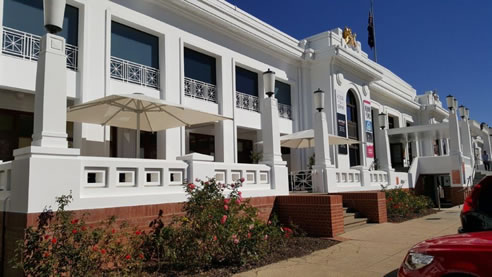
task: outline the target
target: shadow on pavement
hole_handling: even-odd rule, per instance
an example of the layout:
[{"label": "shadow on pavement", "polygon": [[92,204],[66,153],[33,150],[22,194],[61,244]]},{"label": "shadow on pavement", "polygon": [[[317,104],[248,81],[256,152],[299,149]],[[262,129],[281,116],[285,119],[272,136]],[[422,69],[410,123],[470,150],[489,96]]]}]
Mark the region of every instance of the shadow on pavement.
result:
[{"label": "shadow on pavement", "polygon": [[398,269],[396,269],[390,272],[383,276],[386,277],[397,277]]}]

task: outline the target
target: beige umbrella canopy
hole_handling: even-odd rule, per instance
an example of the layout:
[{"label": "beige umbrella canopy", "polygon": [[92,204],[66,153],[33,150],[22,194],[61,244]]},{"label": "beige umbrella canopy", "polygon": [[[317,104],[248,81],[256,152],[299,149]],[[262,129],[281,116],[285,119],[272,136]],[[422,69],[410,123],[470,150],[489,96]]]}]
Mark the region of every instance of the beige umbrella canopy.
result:
[{"label": "beige umbrella canopy", "polygon": [[[310,129],[283,136],[280,137],[282,147],[295,148],[309,148],[314,147],[315,143],[314,134],[314,129]],[[334,145],[355,144],[360,143],[359,141],[351,139],[333,135],[329,135],[328,140],[330,145]]]},{"label": "beige umbrella canopy", "polygon": [[204,112],[169,103],[159,99],[136,93],[135,94],[113,95],[70,107],[68,108],[67,121],[97,124],[124,128],[137,129],[137,145],[136,149],[137,157],[139,157],[140,143],[140,130],[153,132],[178,127],[213,122],[230,119],[230,118]]}]

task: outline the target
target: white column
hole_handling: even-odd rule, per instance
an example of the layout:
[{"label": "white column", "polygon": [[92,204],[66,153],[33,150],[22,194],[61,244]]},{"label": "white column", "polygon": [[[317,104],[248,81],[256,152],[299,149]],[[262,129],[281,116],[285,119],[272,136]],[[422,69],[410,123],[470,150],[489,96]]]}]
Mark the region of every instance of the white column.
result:
[{"label": "white column", "polygon": [[[234,62],[232,58],[227,56],[222,56],[218,61],[218,92],[218,97],[219,111],[221,115],[233,118],[233,116],[235,105],[234,97],[235,93],[233,78],[234,68]],[[215,124],[215,161],[218,162],[234,163],[237,149],[237,141],[234,122],[233,120],[224,120],[226,121],[221,121]]]},{"label": "white column", "polygon": [[459,121],[460,132],[462,141],[463,151],[463,155],[469,157],[473,160],[474,158],[472,145],[471,134],[468,119],[464,119]]},{"label": "white column", "polygon": [[[160,68],[161,76],[160,80],[161,90],[161,98],[171,103],[182,104],[184,75],[182,53],[183,49],[181,40],[176,34],[169,33],[165,37],[161,37],[159,46],[160,58]],[[183,151],[185,138],[184,131],[184,127],[179,127],[157,132],[157,159],[175,160],[176,157],[184,155]],[[180,68],[182,70],[176,70]]]},{"label": "white column", "polygon": [[458,122],[458,119],[455,111],[451,111],[449,115],[449,122],[450,144],[450,155],[461,155],[462,153],[462,146],[461,141],[460,130]]},{"label": "white column", "polygon": [[326,115],[324,111],[315,112],[314,119],[314,126],[315,148],[315,164],[313,167],[313,192],[324,193],[330,192],[329,186],[330,184],[328,168],[333,168],[330,158],[330,152]]},{"label": "white column", "polygon": [[36,146],[56,148],[68,148],[66,128],[67,99],[66,92],[67,87],[66,74],[65,38],[51,34],[47,34],[41,38],[41,49],[37,67],[36,86],[34,116],[34,129],[32,146]]},{"label": "white column", "polygon": [[271,97],[261,99],[261,103],[263,107],[262,112],[262,130],[263,152],[263,156],[262,163],[269,165],[272,169],[271,184],[272,189],[277,190],[277,194],[288,194],[288,170],[286,166],[286,162],[282,160],[280,141],[279,125],[278,104],[277,99]]}]

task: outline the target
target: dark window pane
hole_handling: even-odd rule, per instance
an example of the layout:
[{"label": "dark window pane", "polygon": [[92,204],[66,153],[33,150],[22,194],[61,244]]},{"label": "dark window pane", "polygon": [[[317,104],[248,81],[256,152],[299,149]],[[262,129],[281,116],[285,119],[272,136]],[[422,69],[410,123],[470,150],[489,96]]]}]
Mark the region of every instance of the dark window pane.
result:
[{"label": "dark window pane", "polygon": [[236,91],[255,96],[258,96],[258,74],[254,72],[238,67],[236,67]]},{"label": "dark window pane", "polygon": [[241,163],[251,163],[253,162],[251,156],[253,149],[253,141],[250,140],[238,139],[238,146],[237,144],[238,150],[238,162]]},{"label": "dark window pane", "polygon": [[207,83],[211,84],[216,85],[216,60],[215,58],[187,48],[184,48],[184,63],[185,77],[201,81]]},{"label": "dark window pane", "polygon": [[[41,0],[4,0],[4,20],[3,25],[12,28],[25,32],[34,34],[40,36],[44,35],[46,32],[44,28],[43,1]],[[74,45],[78,45],[78,8],[68,5],[67,4],[65,11],[64,25],[62,31],[58,34],[65,38],[67,43]]]},{"label": "dark window pane", "polygon": [[33,114],[19,114],[18,123],[19,132],[19,136],[24,137],[31,137],[33,133]]},{"label": "dark window pane", "polygon": [[291,86],[288,84],[278,81],[276,81],[275,84],[275,97],[277,98],[279,103],[287,105],[291,105]]},{"label": "dark window pane", "polygon": [[112,22],[111,29],[111,55],[123,59],[155,68],[159,68],[159,51],[158,47],[159,41],[158,37],[140,31],[116,22]]},{"label": "dark window pane", "polygon": [[192,154],[194,152],[213,156],[215,151],[215,140],[214,136],[206,135],[202,134],[190,133],[189,136],[189,150]]}]

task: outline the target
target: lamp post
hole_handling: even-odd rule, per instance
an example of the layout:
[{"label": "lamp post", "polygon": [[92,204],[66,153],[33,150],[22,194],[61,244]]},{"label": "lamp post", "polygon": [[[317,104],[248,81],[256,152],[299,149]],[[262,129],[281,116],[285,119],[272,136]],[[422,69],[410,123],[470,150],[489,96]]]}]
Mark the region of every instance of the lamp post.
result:
[{"label": "lamp post", "polygon": [[461,105],[460,105],[458,109],[461,117],[463,120],[465,117],[465,110],[466,110],[465,106]]},{"label": "lamp post", "polygon": [[447,106],[450,111],[453,111],[454,107],[454,97],[452,95],[448,95],[446,98],[446,100]]},{"label": "lamp post", "polygon": [[470,110],[467,108],[465,108],[465,118],[468,120],[470,117]]},{"label": "lamp post", "polygon": [[55,34],[61,31],[63,27],[64,13],[66,4],[66,0],[43,0],[44,10],[44,25],[47,31],[52,34]]},{"label": "lamp post", "polygon": [[267,71],[263,73],[264,86],[265,90],[265,94],[270,98],[274,95],[275,87],[275,72],[274,72],[269,69]]},{"label": "lamp post", "polygon": [[315,91],[314,92],[314,101],[315,109],[319,112],[321,112],[324,108],[324,91],[319,88]]},{"label": "lamp post", "polygon": [[384,130],[386,126],[386,114],[384,113],[380,113],[378,116],[378,120],[380,127],[380,128]]}]

